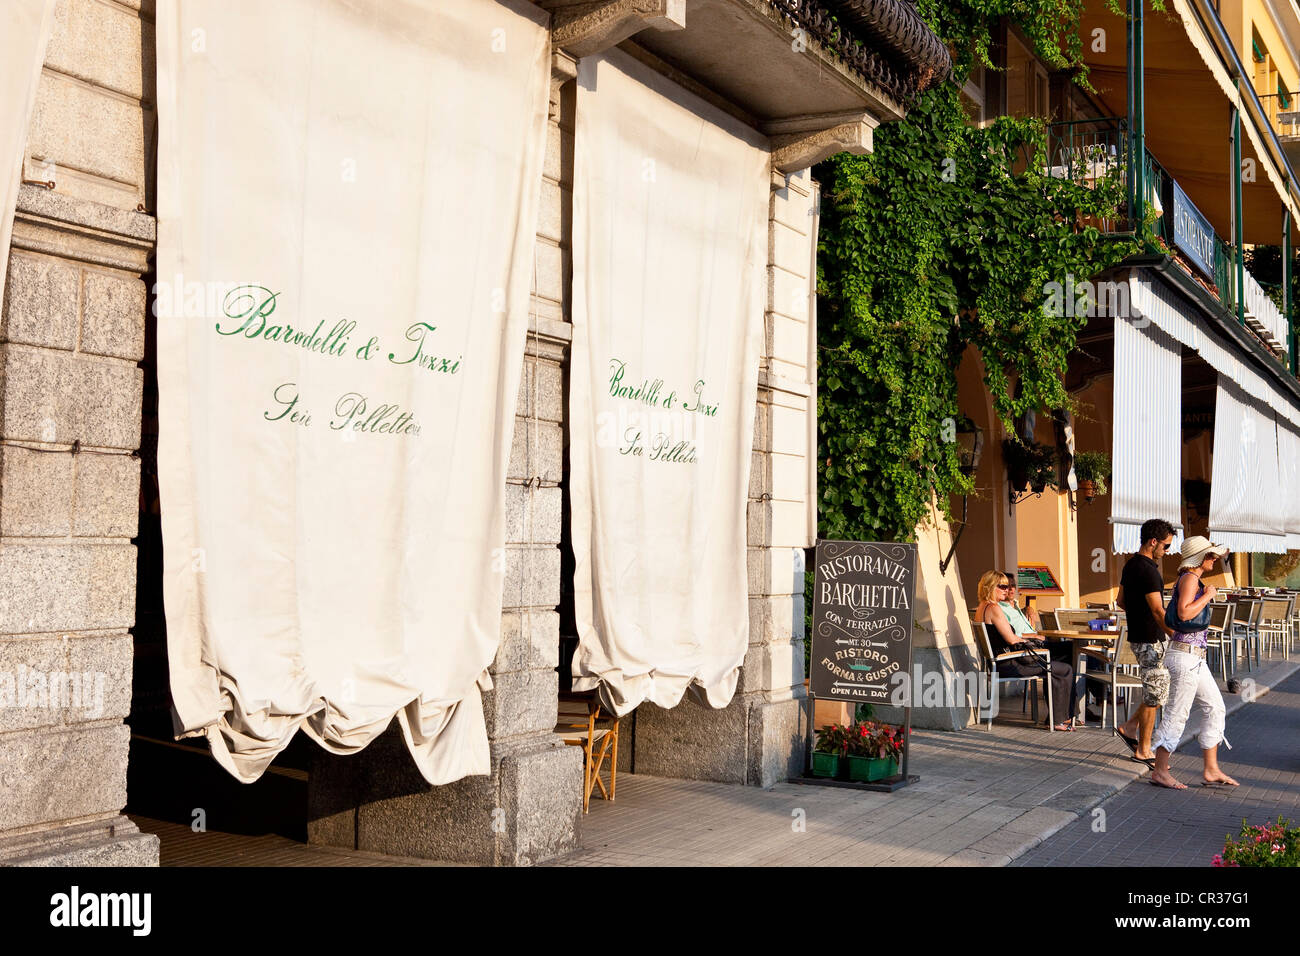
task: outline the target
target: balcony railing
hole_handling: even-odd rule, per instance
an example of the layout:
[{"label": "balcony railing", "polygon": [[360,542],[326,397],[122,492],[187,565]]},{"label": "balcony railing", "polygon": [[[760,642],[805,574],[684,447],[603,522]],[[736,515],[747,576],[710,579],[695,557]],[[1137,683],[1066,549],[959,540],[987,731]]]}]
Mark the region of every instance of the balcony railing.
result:
[{"label": "balcony railing", "polygon": [[[1214,295],[1229,314],[1238,316],[1238,299],[1242,296],[1246,323],[1272,355],[1285,363],[1289,329],[1287,319],[1247,270],[1243,270],[1244,290],[1238,290],[1236,248],[1210,230],[1208,245],[1196,257],[1175,243],[1174,209],[1175,203],[1199,220],[1203,218],[1177,186],[1176,181],[1149,151],[1143,151],[1142,178],[1147,214],[1155,213],[1152,230],[1188,274]],[[1048,125],[1049,175],[1089,186],[1108,176],[1127,177],[1128,137],[1127,122],[1122,118],[1103,118],[1057,123]],[[1123,208],[1117,219],[1097,224],[1104,232],[1134,232],[1136,224],[1130,211]]]},{"label": "balcony railing", "polygon": [[1280,139],[1300,138],[1300,95],[1290,95],[1283,97],[1280,93],[1257,96],[1271,125]]},{"label": "balcony railing", "polygon": [[1287,338],[1287,322],[1282,313],[1248,270],[1244,273],[1245,283],[1245,322],[1270,348],[1275,354],[1280,353],[1285,354]]}]

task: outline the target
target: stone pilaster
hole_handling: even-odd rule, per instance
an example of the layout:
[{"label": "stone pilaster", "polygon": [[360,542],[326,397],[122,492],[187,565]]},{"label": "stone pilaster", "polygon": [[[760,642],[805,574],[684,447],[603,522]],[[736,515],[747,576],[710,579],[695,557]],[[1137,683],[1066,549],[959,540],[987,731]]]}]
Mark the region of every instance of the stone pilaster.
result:
[{"label": "stone pilaster", "polygon": [[24,186],[19,195],[0,330],[0,697],[0,864],[156,865],[159,844],[119,814],[126,802],[126,772],[129,731],[123,721],[130,709],[136,573],[134,538],[137,531],[142,373],[138,365],[144,350],[145,302],[143,275],[155,236],[152,217],[38,187]]}]

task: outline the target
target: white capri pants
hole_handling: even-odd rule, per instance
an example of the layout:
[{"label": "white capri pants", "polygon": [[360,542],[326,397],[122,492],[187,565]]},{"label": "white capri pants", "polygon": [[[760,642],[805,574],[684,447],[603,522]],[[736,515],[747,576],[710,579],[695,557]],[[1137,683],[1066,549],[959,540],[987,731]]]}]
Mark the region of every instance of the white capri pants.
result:
[{"label": "white capri pants", "polygon": [[1160,725],[1152,741],[1153,748],[1162,747],[1172,754],[1176,750],[1194,703],[1202,717],[1198,737],[1201,748],[1206,751],[1222,742],[1225,723],[1225,705],[1212,673],[1205,660],[1191,654],[1170,650],[1164,656],[1164,663],[1170,674],[1170,689]]}]

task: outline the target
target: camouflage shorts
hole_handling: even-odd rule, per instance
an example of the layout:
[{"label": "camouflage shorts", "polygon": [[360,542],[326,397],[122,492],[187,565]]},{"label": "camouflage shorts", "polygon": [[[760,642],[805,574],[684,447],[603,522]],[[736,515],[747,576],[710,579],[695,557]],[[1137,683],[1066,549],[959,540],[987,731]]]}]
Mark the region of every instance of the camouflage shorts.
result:
[{"label": "camouflage shorts", "polygon": [[1143,703],[1150,707],[1163,707],[1167,702],[1170,684],[1170,674],[1164,663],[1165,652],[1168,645],[1165,639],[1153,643],[1145,644],[1138,643],[1131,646],[1139,665],[1139,676],[1143,685]]}]

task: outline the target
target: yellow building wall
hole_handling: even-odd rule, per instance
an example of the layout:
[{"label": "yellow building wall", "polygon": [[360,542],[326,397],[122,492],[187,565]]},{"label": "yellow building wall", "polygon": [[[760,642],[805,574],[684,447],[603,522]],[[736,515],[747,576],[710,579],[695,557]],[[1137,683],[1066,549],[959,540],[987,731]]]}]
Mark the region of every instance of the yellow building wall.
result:
[{"label": "yellow building wall", "polygon": [[[1271,71],[1277,75],[1264,89],[1256,82],[1256,92],[1261,95],[1276,93],[1276,79],[1280,78],[1288,91],[1293,95],[1300,91],[1300,65],[1294,61],[1283,39],[1278,25],[1273,20],[1263,0],[1223,0],[1220,9],[1220,17],[1229,35],[1235,43],[1238,54],[1253,79],[1257,67],[1252,50],[1252,29],[1257,32],[1267,52]],[[1291,37],[1292,44],[1300,48],[1300,37]]]},{"label": "yellow building wall", "polygon": [[[1036,606],[1041,610],[1079,606],[1078,544],[1075,512],[1070,504],[1071,495],[1067,492],[1048,489],[1040,496],[1031,495],[1016,505],[1017,563],[1048,565],[1065,593],[1060,596],[1043,596],[1037,599]],[[1050,447],[1056,446],[1055,429],[1051,415],[1039,414],[1036,421],[1034,440]],[[1014,565],[1008,565],[1004,570],[1014,570]]]},{"label": "yellow building wall", "polygon": [[[1090,503],[1079,500],[1076,511],[1077,571],[1081,604],[1092,603],[1112,603],[1117,592],[1124,557],[1112,554],[1113,535],[1110,520],[1110,499],[1108,495],[1097,497]],[[1110,456],[1112,452],[1113,377],[1108,374],[1094,380],[1087,388],[1075,394],[1079,409],[1075,421],[1075,439],[1077,451],[1101,451]]]},{"label": "yellow building wall", "polygon": [[[977,349],[972,346],[967,351],[957,371],[959,407],[984,433],[984,444],[980,465],[975,476],[975,494],[969,498],[966,525],[957,544],[956,559],[962,590],[971,608],[978,602],[977,581],[986,570],[1008,570],[1015,566],[1017,559],[1016,509],[1011,508],[1008,499],[1008,484],[1002,446],[1006,434],[993,411],[992,400],[983,381],[983,366]],[[955,496],[950,502],[955,520],[961,519],[962,499]]]}]

